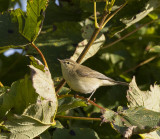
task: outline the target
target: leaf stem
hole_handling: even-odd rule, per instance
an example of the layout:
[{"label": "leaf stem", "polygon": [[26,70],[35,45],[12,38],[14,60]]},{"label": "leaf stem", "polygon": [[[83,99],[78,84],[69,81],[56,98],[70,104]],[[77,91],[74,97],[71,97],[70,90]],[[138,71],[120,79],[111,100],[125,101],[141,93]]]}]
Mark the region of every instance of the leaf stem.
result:
[{"label": "leaf stem", "polygon": [[32,42],[31,43],[31,44],[37,51],[40,55],[46,67],[48,68],[48,65],[46,61],[44,56],[38,47]]},{"label": "leaf stem", "polygon": [[104,111],[106,110],[106,109],[97,104],[91,100],[87,100],[87,99],[83,97],[78,95],[74,95],[68,94],[69,95],[64,95],[58,96],[58,99],[61,99],[67,97],[73,97],[78,98],[82,100],[86,101],[91,104],[95,106]]},{"label": "leaf stem", "polygon": [[0,81],[0,87],[4,87],[2,83]]},{"label": "leaf stem", "polygon": [[55,119],[56,118],[70,119],[81,120],[85,120],[90,121],[88,120],[97,121],[101,121],[101,118],[97,118],[83,117],[78,117],[68,116],[56,115]]},{"label": "leaf stem", "polygon": [[156,21],[157,20],[153,20],[149,22],[140,26],[134,30],[127,34],[122,37],[121,37],[115,41],[101,48],[101,49],[105,49],[113,45],[126,38],[136,32],[143,27],[148,25]]}]

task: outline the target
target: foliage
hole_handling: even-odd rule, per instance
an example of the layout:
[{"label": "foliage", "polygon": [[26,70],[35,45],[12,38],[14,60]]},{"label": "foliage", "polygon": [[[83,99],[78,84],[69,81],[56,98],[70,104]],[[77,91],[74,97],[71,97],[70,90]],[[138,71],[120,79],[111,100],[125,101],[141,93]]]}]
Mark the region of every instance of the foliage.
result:
[{"label": "foliage", "polygon": [[[0,96],[0,138],[13,138],[17,139],[22,138],[26,139],[33,138],[51,138],[85,138],[106,139],[115,138],[119,139],[123,137],[128,138],[160,138],[159,134],[160,108],[160,99],[159,95],[160,91],[160,70],[159,57],[160,47],[159,40],[160,22],[158,19],[160,12],[159,8],[160,4],[159,0],[126,0],[117,1],[111,0],[106,2],[103,0],[97,0],[97,17],[100,28],[94,28],[93,1],[89,0],[59,0],[59,5],[55,4],[55,1],[43,0],[27,0],[27,10],[17,9],[13,10],[16,3],[23,5],[20,0],[2,0],[0,4]],[[87,95],[79,94],[80,96],[76,95],[68,86],[64,87],[61,81],[62,77],[60,65],[57,59],[71,58],[116,80],[121,81],[129,82],[129,87],[120,86],[102,87],[97,90],[93,97],[97,99],[95,102],[91,100],[86,100]],[[15,53],[9,56],[4,55],[9,48],[18,49],[22,49],[22,53]],[[101,29],[101,22],[103,18],[109,22]],[[59,88],[60,84],[62,88],[58,90],[57,96],[55,89]],[[43,65],[40,61],[43,61]]]}]

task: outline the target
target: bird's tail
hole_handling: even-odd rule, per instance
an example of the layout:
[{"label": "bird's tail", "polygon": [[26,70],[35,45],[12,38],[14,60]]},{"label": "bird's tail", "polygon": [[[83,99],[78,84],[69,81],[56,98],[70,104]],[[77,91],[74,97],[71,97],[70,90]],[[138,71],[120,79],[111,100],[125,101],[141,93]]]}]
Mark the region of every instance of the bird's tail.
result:
[{"label": "bird's tail", "polygon": [[129,86],[129,83],[118,81],[113,81],[117,84],[115,85],[122,85]]}]

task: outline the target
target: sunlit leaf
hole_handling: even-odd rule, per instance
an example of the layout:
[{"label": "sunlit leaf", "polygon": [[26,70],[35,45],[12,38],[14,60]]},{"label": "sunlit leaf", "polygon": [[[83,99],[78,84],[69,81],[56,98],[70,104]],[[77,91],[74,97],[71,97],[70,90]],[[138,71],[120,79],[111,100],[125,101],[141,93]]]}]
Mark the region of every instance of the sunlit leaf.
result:
[{"label": "sunlit leaf", "polygon": [[160,94],[160,89],[159,85],[150,86],[150,90],[152,91],[142,91],[138,88],[136,83],[135,80],[135,76],[132,80],[132,82],[130,84],[129,89],[127,93],[127,98],[129,103],[129,107],[137,107],[142,106],[146,108],[147,109],[155,111],[160,112],[160,99],[159,92]]}]

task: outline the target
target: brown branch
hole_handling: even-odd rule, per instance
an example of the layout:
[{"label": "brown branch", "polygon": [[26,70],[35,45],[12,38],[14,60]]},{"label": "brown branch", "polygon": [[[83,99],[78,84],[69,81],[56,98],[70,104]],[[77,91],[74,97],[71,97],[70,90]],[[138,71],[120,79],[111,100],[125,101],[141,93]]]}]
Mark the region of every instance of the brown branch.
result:
[{"label": "brown branch", "polygon": [[38,47],[32,42],[31,44],[37,51],[40,55],[46,67],[48,68],[48,65],[46,61],[44,56]]},{"label": "brown branch", "polygon": [[61,99],[67,97],[73,97],[78,98],[82,100],[86,101],[91,104],[95,106],[104,111],[106,110],[106,109],[97,104],[91,100],[89,100],[81,96],[68,94],[69,95],[64,95],[58,96],[58,99]]},{"label": "brown branch", "polygon": [[56,94],[58,95],[58,93],[62,87],[66,84],[66,82],[63,78],[58,85],[55,90],[56,90]]},{"label": "brown branch", "polygon": [[68,116],[56,115],[55,119],[56,118],[59,118],[68,119],[81,120],[86,120],[89,121],[87,120],[97,121],[101,121],[101,118],[97,118],[83,117],[78,117]]},{"label": "brown branch", "polygon": [[113,42],[101,48],[101,49],[105,49],[113,45],[126,38],[136,32],[143,27],[148,25],[156,21],[157,20],[153,20],[149,22],[140,26],[131,32],[127,34]]},{"label": "brown branch", "polygon": [[135,66],[127,70],[120,74],[124,74],[134,70],[139,67],[144,65],[150,62],[159,56],[160,55],[155,55],[157,56],[154,56],[146,60]]},{"label": "brown branch", "polygon": [[85,47],[81,54],[80,55],[77,60],[77,63],[80,63],[90,48],[97,37],[99,33],[100,32],[102,27],[104,23],[106,18],[107,18],[108,14],[107,10],[106,12],[105,10],[104,12],[101,19],[100,18],[99,28],[95,28],[95,29],[89,41],[88,42],[88,43]]}]

